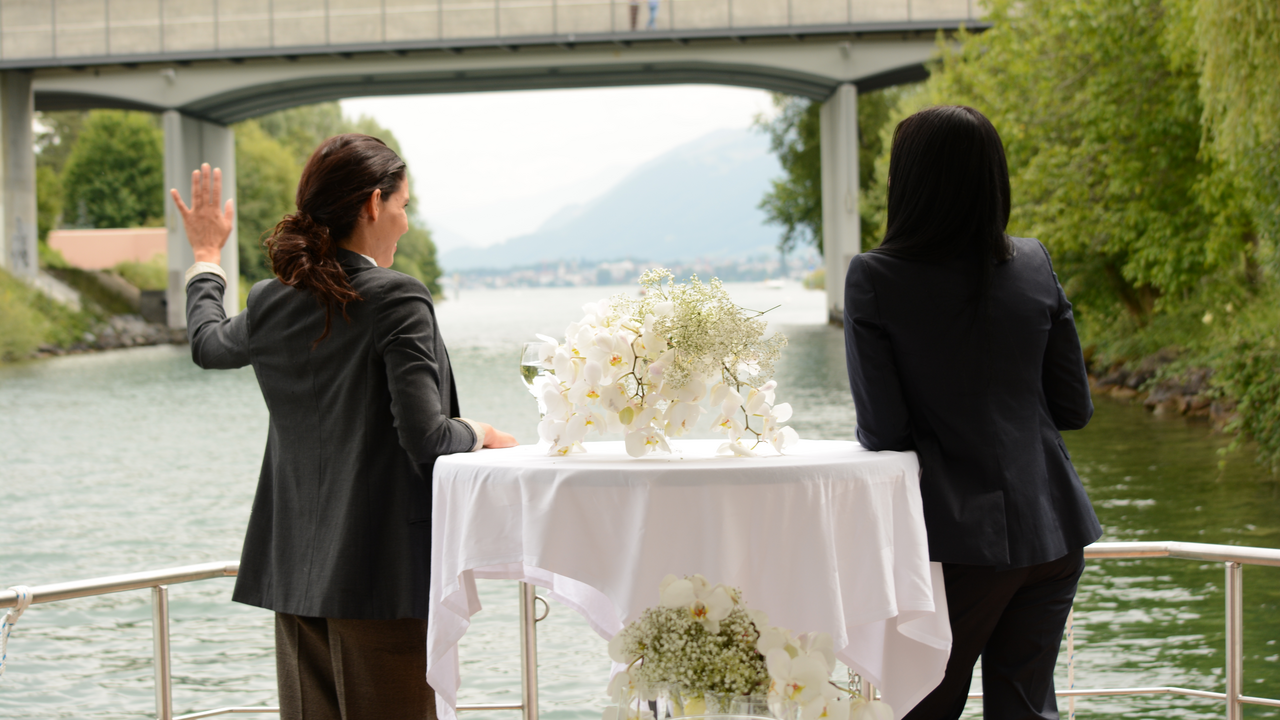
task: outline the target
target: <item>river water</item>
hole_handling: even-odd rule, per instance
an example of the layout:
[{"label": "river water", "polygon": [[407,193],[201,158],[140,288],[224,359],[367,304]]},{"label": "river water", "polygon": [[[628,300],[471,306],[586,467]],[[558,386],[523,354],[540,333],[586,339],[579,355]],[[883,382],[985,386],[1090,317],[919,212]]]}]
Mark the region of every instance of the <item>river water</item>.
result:
[{"label": "river water", "polygon": [[[265,438],[266,412],[251,371],[203,372],[192,365],[185,347],[155,347],[60,358],[0,369],[0,586],[29,585],[238,558]],[[1280,483],[1240,456],[1219,467],[1223,438],[1201,423],[1153,418],[1141,408],[1100,398],[1090,426],[1065,438],[1104,525],[1106,540],[1175,540],[1280,547]],[[1219,564],[1164,560],[1094,562],[1085,571],[1077,605],[1077,687],[1174,685],[1221,691],[1223,670],[1223,570]],[[10,669],[0,681],[0,718],[125,718],[153,714],[149,592],[139,591],[36,606],[24,615],[9,645]],[[522,442],[536,442],[537,409],[517,377],[518,344],[538,332],[555,335],[580,315],[581,304],[628,288],[552,288],[466,292],[437,308],[442,332],[449,345],[465,414],[509,430]],[[231,578],[171,587],[175,709],[179,714],[228,705],[275,704],[271,614],[230,602]],[[792,426],[805,438],[852,439],[853,409],[848,397],[841,332],[824,324],[824,295],[791,284],[781,289],[727,284],[739,304],[759,310],[780,305],[766,317],[791,340],[778,368],[779,396],[796,408]],[[541,712],[548,720],[597,719],[610,667],[604,643],[571,611],[557,606],[539,627]],[[481,581],[482,611],[462,644],[463,702],[519,702],[519,670],[515,584]],[[1249,567],[1245,569],[1245,693],[1280,698],[1280,569]],[[1221,718],[1221,704],[1211,701],[1163,696],[1080,700],[1077,718]],[[514,712],[470,713],[467,720],[511,720]],[[1251,706],[1246,717],[1278,717],[1280,711]],[[974,702],[965,717],[980,717],[980,704]],[[1058,683],[1065,684],[1065,653]]]}]

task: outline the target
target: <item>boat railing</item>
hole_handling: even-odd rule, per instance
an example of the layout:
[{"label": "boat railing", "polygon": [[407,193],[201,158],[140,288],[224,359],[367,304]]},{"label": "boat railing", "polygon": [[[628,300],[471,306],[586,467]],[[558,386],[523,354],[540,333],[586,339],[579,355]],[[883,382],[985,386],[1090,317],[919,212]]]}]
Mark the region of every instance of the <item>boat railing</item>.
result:
[{"label": "boat railing", "polygon": [[[1093,696],[1178,695],[1224,701],[1226,720],[1241,720],[1244,705],[1249,704],[1280,708],[1280,700],[1243,695],[1243,565],[1280,566],[1280,550],[1275,549],[1182,542],[1099,542],[1084,548],[1087,560],[1169,558],[1223,563],[1225,574],[1225,646],[1224,692],[1165,686],[1087,689],[1074,689],[1074,620],[1069,620],[1066,640],[1068,659],[1068,688],[1058,690],[1056,695],[1068,698],[1069,714],[1074,712],[1075,698]],[[25,588],[30,604],[41,604],[83,597],[150,588],[152,601],[156,715],[161,720],[192,720],[226,714],[279,712],[277,707],[225,707],[178,716],[173,716],[170,667],[168,585],[237,575],[237,562],[217,562]],[[458,710],[521,710],[524,720],[538,720],[536,625],[547,613],[537,614],[536,602],[541,601],[531,584],[519,583],[522,703],[458,705]],[[20,590],[0,590],[0,609],[20,606]],[[980,699],[982,694],[972,694],[969,698]]]},{"label": "boat railing", "polygon": [[[0,590],[0,609],[19,607],[21,595],[25,592],[29,606],[86,597],[151,588],[156,717],[160,720],[193,720],[227,714],[278,713],[279,707],[225,707],[177,716],[173,714],[171,675],[168,586],[172,585],[216,578],[233,577],[238,574],[239,562],[214,562],[153,571],[133,573],[16,589]],[[521,703],[462,704],[456,707],[457,711],[496,710],[521,710],[524,720],[537,720],[537,684],[536,623],[545,618],[549,608],[531,585],[521,582],[519,586],[521,667]],[[544,602],[544,613],[536,615],[537,601]]]}]

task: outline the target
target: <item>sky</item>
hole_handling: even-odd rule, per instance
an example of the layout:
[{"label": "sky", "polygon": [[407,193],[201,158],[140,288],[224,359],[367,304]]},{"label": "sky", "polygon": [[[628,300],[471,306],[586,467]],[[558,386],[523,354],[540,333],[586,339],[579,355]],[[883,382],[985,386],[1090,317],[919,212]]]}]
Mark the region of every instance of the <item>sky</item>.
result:
[{"label": "sky", "polygon": [[532,232],[564,206],[585,202],[605,191],[636,167],[682,144],[722,128],[748,128],[759,114],[771,114],[772,106],[768,92],[738,88],[693,85],[626,88],[522,91],[491,93],[361,98],[341,101],[347,116],[369,115],[396,134],[408,164],[419,207],[441,249],[465,245],[486,246]]}]

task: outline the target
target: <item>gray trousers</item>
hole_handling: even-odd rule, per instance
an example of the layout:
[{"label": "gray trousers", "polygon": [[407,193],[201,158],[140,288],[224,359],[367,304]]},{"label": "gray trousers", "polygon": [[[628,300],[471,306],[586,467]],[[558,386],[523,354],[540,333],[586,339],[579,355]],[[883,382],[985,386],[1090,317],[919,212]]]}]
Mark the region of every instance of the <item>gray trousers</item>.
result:
[{"label": "gray trousers", "polygon": [[386,620],[346,620],[306,617],[277,613],[275,628],[278,687],[282,720],[435,720],[435,693],[426,682],[426,621],[412,619]]}]

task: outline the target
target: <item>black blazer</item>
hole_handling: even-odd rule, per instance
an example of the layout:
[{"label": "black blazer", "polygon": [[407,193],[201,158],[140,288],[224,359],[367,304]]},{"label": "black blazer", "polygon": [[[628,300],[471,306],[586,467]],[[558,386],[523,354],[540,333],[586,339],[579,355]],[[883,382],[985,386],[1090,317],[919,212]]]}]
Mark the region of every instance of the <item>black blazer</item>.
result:
[{"label": "black blazer", "polygon": [[358,254],[340,249],[341,264],[362,301],[348,304],[349,323],[335,310],[330,337],[314,345],[324,328],[324,310],[309,292],[268,279],[253,286],[245,311],[228,320],[222,308],[223,282],[215,274],[196,275],[187,286],[188,333],[194,361],[202,368],[235,368],[252,364],[270,415],[267,443],[233,597],[235,601],[295,615],[352,619],[427,618],[431,527],[430,477],[436,456],[470,450],[476,443],[475,432],[457,417],[458,403],[445,345],[437,332],[432,298],[421,282],[404,274],[372,266]]},{"label": "black blazer", "polygon": [[1012,238],[1016,256],[993,267],[988,294],[982,295],[978,275],[961,261],[937,263],[904,260],[878,253],[857,254],[850,264],[845,289],[845,331],[848,372],[857,414],[857,438],[869,450],[916,450],[922,467],[921,486],[931,560],[1008,568],[1048,562],[1097,539],[1102,531],[1058,431],[1084,428],[1093,412],[1083,358],[1071,310],[1044,247],[1034,239]]}]

